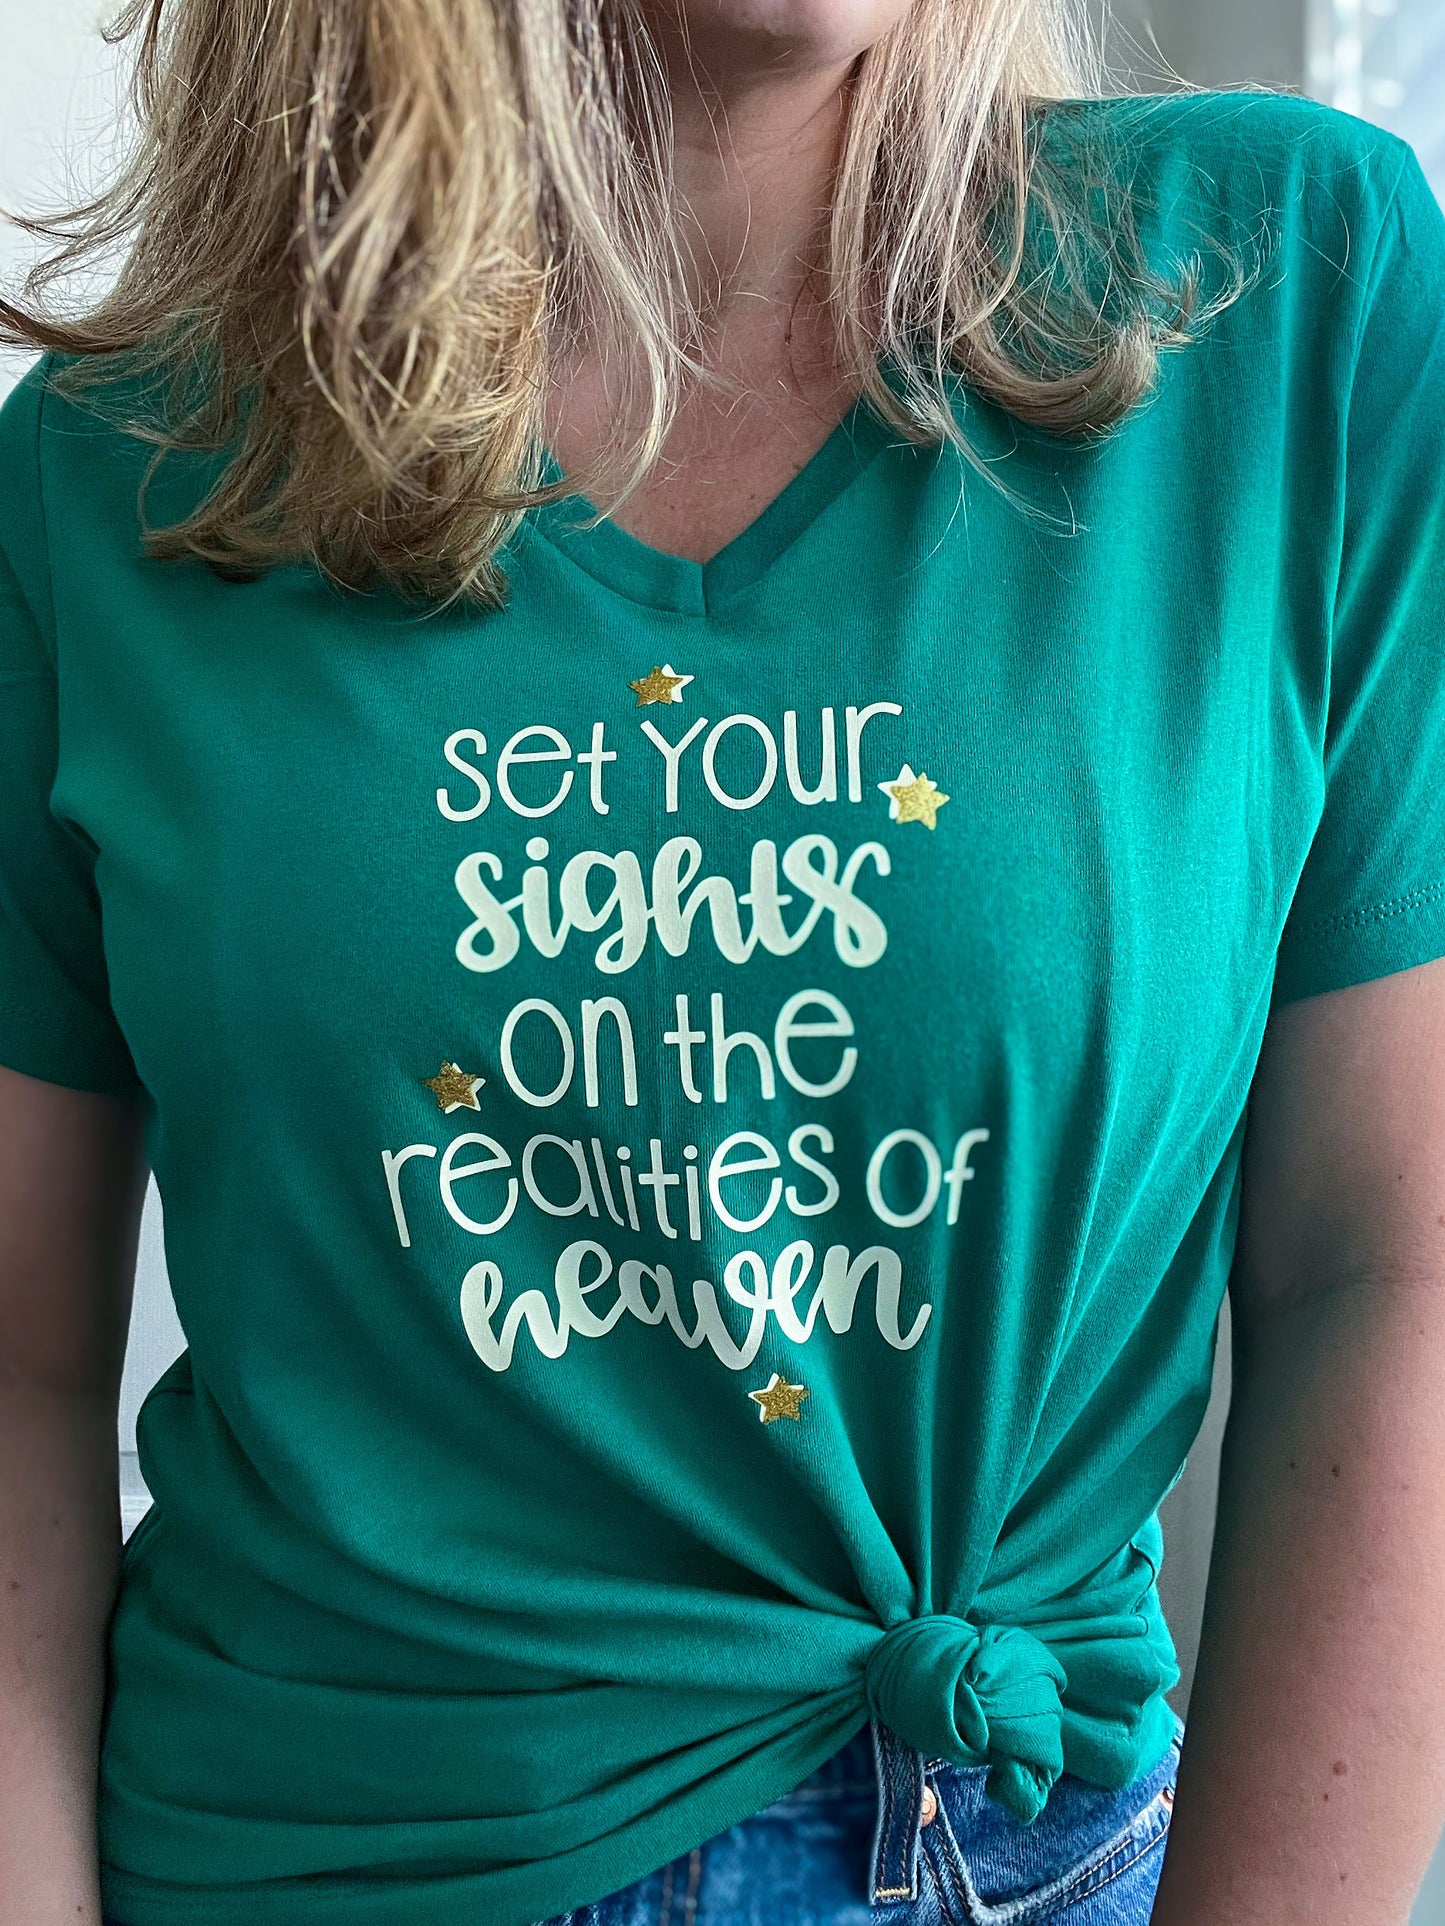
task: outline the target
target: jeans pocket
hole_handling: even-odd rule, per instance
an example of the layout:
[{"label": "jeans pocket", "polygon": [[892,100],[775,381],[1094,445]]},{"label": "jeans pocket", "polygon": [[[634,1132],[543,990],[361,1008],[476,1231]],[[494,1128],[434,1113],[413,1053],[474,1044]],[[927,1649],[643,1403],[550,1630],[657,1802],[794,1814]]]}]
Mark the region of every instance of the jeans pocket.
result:
[{"label": "jeans pocket", "polygon": [[1118,1791],[1095,1786],[1066,1773],[1055,1785],[1043,1812],[1028,1826],[982,1795],[982,1774],[961,1775],[942,1765],[933,1775],[938,1801],[937,1816],[923,1832],[924,1858],[936,1884],[944,1918],[953,1926],[1031,1926],[1051,1921],[1070,1926],[1146,1926],[1170,1822],[1182,1737],[1181,1726],[1163,1759],[1149,1773]]}]

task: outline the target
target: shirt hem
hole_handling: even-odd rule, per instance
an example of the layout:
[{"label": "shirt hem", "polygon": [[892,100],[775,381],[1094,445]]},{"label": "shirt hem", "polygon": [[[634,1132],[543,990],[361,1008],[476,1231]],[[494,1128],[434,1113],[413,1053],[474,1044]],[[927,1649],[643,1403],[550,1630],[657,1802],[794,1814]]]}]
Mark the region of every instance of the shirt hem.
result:
[{"label": "shirt hem", "polygon": [[622,1890],[786,1795],[868,1723],[866,1705],[848,1722],[824,1727],[822,1744],[755,1771],[743,1767],[669,1804],[665,1811],[643,1816],[626,1829],[554,1860],[433,1879],[390,1876],[327,1875],[230,1888],[165,1886],[102,1864],[102,1912],[115,1926],[296,1926],[479,1926],[533,1926]]}]

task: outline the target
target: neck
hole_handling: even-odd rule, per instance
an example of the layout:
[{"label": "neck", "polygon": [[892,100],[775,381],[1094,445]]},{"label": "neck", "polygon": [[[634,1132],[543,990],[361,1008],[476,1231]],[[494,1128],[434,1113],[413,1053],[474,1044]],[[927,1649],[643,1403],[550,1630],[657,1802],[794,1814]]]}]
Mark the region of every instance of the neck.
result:
[{"label": "neck", "polygon": [[652,27],[669,78],[674,134],[674,180],[677,214],[694,269],[698,309],[738,355],[754,358],[768,339],[780,343],[791,319],[795,352],[799,325],[813,300],[855,55],[814,56],[760,32],[750,37],[733,32],[718,46],[693,26],[685,35],[672,15]]},{"label": "neck", "polygon": [[[744,59],[731,35],[725,53],[691,33],[684,39],[675,19],[650,25],[668,76],[673,119],[675,203],[703,333],[692,346],[702,366],[724,379],[720,392],[705,383],[685,393],[650,488],[654,493],[685,465],[690,499],[699,495],[704,470],[732,519],[701,528],[647,525],[654,540],[707,555],[736,532],[758,493],[775,492],[819,444],[854,397],[839,374],[832,315],[820,292],[818,271],[856,52],[843,48],[826,61],[760,38]],[[550,448],[567,471],[586,471],[595,454],[615,439],[620,410],[618,370],[584,344],[556,373],[547,411]],[[632,508],[634,517],[650,511],[644,494]]]},{"label": "neck", "polygon": [[680,221],[704,280],[701,293],[719,320],[765,301],[787,311],[809,289],[816,273],[843,127],[845,76],[832,76],[784,86],[786,101],[762,86],[720,113],[696,95],[673,96],[676,137],[675,179]]}]

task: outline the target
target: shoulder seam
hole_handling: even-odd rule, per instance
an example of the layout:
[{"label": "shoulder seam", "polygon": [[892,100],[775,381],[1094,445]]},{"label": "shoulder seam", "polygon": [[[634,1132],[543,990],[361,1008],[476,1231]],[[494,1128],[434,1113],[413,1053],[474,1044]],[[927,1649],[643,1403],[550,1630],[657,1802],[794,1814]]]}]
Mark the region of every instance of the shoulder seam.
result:
[{"label": "shoulder seam", "polygon": [[48,640],[52,672],[58,672],[58,638],[51,548],[45,494],[42,440],[43,436],[45,406],[49,391],[49,379],[53,356],[46,354],[39,362],[37,372],[37,397],[35,435],[35,478],[37,511],[41,534],[47,598]]},{"label": "shoulder seam", "polygon": [[1365,291],[1356,318],[1354,334],[1351,346],[1351,374],[1352,386],[1364,334],[1373,306],[1382,247],[1386,229],[1396,209],[1400,187],[1413,152],[1408,143],[1401,141],[1399,160],[1378,224],[1363,285]]},{"label": "shoulder seam", "polygon": [[[1382,250],[1386,229],[1397,207],[1399,192],[1414,151],[1407,142],[1398,142],[1402,150],[1373,240],[1369,262],[1362,284],[1363,292],[1354,321],[1349,360],[1349,388],[1345,399],[1343,432],[1348,446],[1357,380],[1364,337],[1374,309]],[[1341,556],[1337,569],[1334,591],[1329,604],[1329,630],[1326,661],[1333,664],[1343,561]]]}]

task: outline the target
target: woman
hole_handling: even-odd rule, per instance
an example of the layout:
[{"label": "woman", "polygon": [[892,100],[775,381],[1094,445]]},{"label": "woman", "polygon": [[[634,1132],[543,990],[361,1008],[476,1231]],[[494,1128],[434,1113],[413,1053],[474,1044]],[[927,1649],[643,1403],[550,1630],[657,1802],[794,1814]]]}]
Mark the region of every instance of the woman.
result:
[{"label": "woman", "polygon": [[[128,1926],[516,1926],[547,1919],[733,1921],[1400,1922],[1445,1814],[1445,1702],[1434,1634],[1445,1538],[1436,1488],[1445,1348],[1445,675],[1445,224],[1406,145],[1330,109],[1269,94],[1108,98],[1068,21],[1044,0],[688,0],[627,10],[475,0],[137,0],[143,146],[115,193],[58,230],[57,273],[127,240],[120,287],[88,315],[7,308],[9,333],[50,353],[4,409],[0,961],[0,1223],[6,1488],[0,1926],[111,1918]],[[1226,1282],[1239,1336],[1218,1545],[1182,1771],[1156,1516],[1200,1425]],[[145,1400],[139,1452],[156,1503],[115,1564],[115,1398],[144,1168],[156,1170],[186,1351]]]}]

